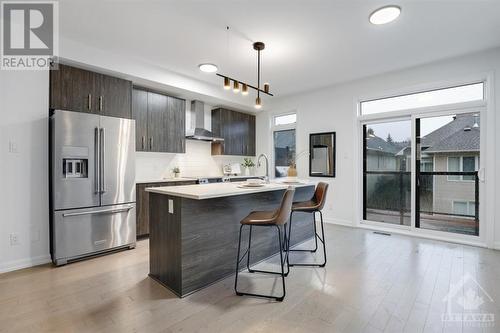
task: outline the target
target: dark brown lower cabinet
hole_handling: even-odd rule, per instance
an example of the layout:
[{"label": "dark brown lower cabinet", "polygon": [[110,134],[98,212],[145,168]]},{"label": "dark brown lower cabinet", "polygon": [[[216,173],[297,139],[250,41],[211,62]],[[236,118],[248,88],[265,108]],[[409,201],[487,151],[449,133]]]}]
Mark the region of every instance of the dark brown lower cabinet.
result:
[{"label": "dark brown lower cabinet", "polygon": [[136,219],[137,237],[145,237],[149,235],[149,193],[145,191],[146,188],[155,187],[169,186],[186,185],[192,185],[197,184],[195,180],[191,181],[184,181],[164,182],[146,183],[142,183],[136,184]]}]

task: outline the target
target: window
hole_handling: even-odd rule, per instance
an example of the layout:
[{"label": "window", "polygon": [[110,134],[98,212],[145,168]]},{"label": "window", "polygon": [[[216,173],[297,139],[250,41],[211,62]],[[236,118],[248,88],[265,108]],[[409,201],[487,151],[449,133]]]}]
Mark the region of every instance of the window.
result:
[{"label": "window", "polygon": [[375,114],[377,113],[388,112],[418,108],[450,104],[484,100],[484,82],[460,86],[429,91],[405,95],[379,99],[361,102],[361,115]]},{"label": "window", "polygon": [[288,171],[291,165],[295,165],[296,149],[296,131],[295,129],[297,117],[296,113],[290,113],[286,114],[276,115],[272,118],[273,153],[274,171],[274,177],[284,177],[288,176]]},{"label": "window", "polygon": [[274,143],[274,159],[275,177],[286,177],[288,174],[288,170],[291,165],[295,164],[296,145],[295,140],[295,129],[289,129],[287,130],[282,130],[274,131],[273,135]]},{"label": "window", "polygon": [[[471,156],[473,157],[463,157],[462,160],[462,168],[463,172],[474,172],[475,170],[475,157]],[[472,175],[464,175],[463,178],[463,180],[472,180],[472,181],[476,178]]]},{"label": "window", "polygon": [[[433,160],[429,158],[422,157],[420,163],[420,171],[425,172],[432,172],[433,170]],[[407,168],[410,169],[410,167]]]},{"label": "window", "polygon": [[453,214],[470,216],[473,217],[475,216],[475,202],[473,201],[453,201]]},{"label": "window", "polygon": [[292,114],[283,115],[275,116],[274,119],[274,126],[277,126],[295,124],[296,122],[296,114],[294,113]]},{"label": "window", "polygon": [[[460,172],[460,157],[448,157],[448,172]],[[458,175],[451,175],[447,177],[449,181],[460,181],[462,176]]]},{"label": "window", "polygon": [[[448,165],[447,172],[473,172],[477,171],[476,158],[475,156],[454,156],[452,157],[448,157]],[[475,181],[475,175],[448,175],[448,181]]]}]

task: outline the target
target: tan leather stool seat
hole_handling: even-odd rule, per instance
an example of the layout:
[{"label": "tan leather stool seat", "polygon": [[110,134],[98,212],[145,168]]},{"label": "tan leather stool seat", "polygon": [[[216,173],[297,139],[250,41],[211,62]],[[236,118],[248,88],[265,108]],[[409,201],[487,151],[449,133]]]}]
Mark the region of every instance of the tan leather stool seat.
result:
[{"label": "tan leather stool seat", "polygon": [[256,211],[252,212],[242,220],[240,222],[241,224],[246,225],[250,225],[271,224],[275,224],[276,215],[277,216],[275,211]]},{"label": "tan leather stool seat", "polygon": [[297,211],[306,212],[317,211],[320,204],[312,200],[310,200],[308,201],[294,203],[292,207],[292,211]]}]

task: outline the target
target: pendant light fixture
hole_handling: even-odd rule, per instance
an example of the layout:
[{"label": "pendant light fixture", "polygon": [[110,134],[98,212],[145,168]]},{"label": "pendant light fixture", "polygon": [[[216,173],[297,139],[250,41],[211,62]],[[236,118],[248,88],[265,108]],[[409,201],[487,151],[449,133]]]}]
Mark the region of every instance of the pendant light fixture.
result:
[{"label": "pendant light fixture", "polygon": [[247,84],[243,83],[242,86],[242,95],[246,96],[247,94],[248,96],[248,88]]},{"label": "pendant light fixture", "polygon": [[274,96],[270,91],[270,87],[269,83],[265,83],[262,90],[260,86],[261,72],[261,51],[265,49],[265,45],[262,41],[253,43],[253,47],[257,52],[257,87],[225,75],[217,73],[216,75],[221,76],[224,80],[224,89],[231,89],[231,81],[233,81],[233,91],[237,94],[240,90],[240,82],[242,95],[248,95],[248,87],[257,91],[257,96],[255,102],[255,108],[259,110],[262,106],[260,94],[261,92],[270,96]]},{"label": "pendant light fixture", "polygon": [[224,77],[224,89],[229,90],[231,87],[230,83],[230,79],[228,77]]},{"label": "pendant light fixture", "polygon": [[239,82],[238,81],[234,81],[233,86],[233,91],[234,93],[238,93],[240,90],[239,86]]}]

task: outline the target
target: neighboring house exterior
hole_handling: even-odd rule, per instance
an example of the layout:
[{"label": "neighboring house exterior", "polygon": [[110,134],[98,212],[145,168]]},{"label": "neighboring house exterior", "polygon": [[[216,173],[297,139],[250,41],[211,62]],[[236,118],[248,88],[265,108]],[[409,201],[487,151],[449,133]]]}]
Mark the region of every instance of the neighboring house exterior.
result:
[{"label": "neighboring house exterior", "polygon": [[405,163],[401,163],[407,158],[404,156],[398,156],[397,153],[400,152],[406,143],[387,142],[387,141],[377,136],[373,135],[367,138],[366,149],[366,170],[373,171],[406,171]]},{"label": "neighboring house exterior", "polygon": [[[479,117],[473,114],[456,115],[454,120],[424,137],[421,142],[422,150],[421,160],[427,163],[432,163],[432,171],[465,172],[479,171],[480,153],[480,122]],[[436,176],[433,179],[433,211],[453,214],[474,216],[476,212],[475,205],[475,176]]]},{"label": "neighboring house exterior", "polygon": [[[366,170],[374,173],[366,175],[367,208],[378,209],[398,210],[403,209],[408,211],[411,206],[411,194],[409,169],[406,168],[407,162],[407,156],[397,154],[408,144],[406,143],[387,141],[371,133],[366,137]],[[397,192],[393,191],[395,187],[399,190]],[[385,172],[394,172],[392,173],[383,173]],[[401,171],[406,173],[398,173]]]}]

